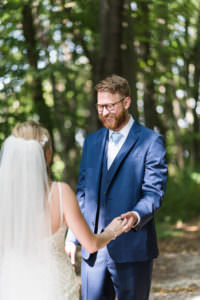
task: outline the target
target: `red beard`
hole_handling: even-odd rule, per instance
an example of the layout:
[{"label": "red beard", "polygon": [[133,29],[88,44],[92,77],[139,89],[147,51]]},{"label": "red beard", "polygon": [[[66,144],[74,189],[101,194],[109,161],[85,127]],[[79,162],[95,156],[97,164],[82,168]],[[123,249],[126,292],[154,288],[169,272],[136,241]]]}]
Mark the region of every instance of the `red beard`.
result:
[{"label": "red beard", "polygon": [[125,125],[127,118],[126,112],[127,111],[123,110],[121,112],[114,114],[110,113],[106,116],[104,117],[100,114],[99,113],[99,118],[103,125],[107,128],[114,131],[122,128],[123,126],[124,123]]}]

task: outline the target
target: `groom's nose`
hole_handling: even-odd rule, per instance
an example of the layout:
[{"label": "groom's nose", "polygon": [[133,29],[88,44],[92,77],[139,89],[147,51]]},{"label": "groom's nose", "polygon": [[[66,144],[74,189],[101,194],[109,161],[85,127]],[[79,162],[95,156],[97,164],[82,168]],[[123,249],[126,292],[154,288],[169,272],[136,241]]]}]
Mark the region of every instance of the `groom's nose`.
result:
[{"label": "groom's nose", "polygon": [[107,110],[106,106],[103,106],[102,116],[103,114],[103,116],[107,116],[109,113],[108,108]]}]

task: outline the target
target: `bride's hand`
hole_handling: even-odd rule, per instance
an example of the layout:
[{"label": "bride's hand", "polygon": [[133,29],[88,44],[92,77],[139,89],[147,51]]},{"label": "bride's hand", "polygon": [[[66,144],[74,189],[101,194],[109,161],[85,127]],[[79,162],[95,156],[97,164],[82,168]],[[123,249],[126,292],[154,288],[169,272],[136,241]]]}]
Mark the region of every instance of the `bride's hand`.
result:
[{"label": "bride's hand", "polygon": [[105,231],[110,232],[112,235],[112,239],[114,239],[124,232],[125,232],[127,223],[127,220],[125,219],[120,218],[122,217],[118,217],[114,218],[111,222],[105,229]]}]

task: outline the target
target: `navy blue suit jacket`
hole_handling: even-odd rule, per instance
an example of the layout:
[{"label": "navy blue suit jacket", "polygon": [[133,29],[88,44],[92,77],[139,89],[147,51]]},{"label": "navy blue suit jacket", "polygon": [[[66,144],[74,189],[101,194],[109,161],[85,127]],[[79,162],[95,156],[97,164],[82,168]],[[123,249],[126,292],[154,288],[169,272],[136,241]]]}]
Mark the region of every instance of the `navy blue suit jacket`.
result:
[{"label": "navy blue suit jacket", "polygon": [[[141,125],[135,120],[125,142],[113,162],[107,174],[106,183],[104,192],[106,196],[106,208],[105,221],[106,225],[110,223],[112,219],[128,211],[136,211],[140,215],[141,221],[135,228],[111,241],[107,246],[110,256],[117,262],[126,262],[145,261],[156,257],[158,253],[154,221],[154,214],[159,208],[164,195],[167,177],[166,153],[163,141],[163,137],[159,134]],[[100,186],[100,181],[103,156],[106,138],[108,134],[108,129],[103,128],[87,136],[85,140],[79,174],[79,178],[77,190],[77,197],[83,214],[92,231],[94,231],[95,222]],[[90,254],[82,247],[82,254],[83,258],[88,259]],[[67,237],[68,241],[75,241],[73,234],[69,231]]]}]

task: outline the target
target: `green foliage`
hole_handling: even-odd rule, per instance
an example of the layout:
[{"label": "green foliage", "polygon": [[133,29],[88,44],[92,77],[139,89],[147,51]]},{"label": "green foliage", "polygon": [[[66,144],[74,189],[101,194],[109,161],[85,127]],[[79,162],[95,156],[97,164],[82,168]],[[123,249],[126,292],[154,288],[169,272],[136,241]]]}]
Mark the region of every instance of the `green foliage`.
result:
[{"label": "green foliage", "polygon": [[177,171],[174,176],[170,176],[168,181],[167,186],[166,196],[164,197],[162,206],[158,212],[157,211],[156,220],[159,222],[163,222],[172,223],[176,222],[180,220],[182,221],[186,221],[192,218],[199,216],[200,212],[200,173],[193,173],[189,170],[182,171],[184,172]]},{"label": "green foliage", "polygon": [[[86,132],[94,129],[98,126],[97,117],[94,111],[94,98],[93,87],[95,82],[99,77],[99,58],[107,53],[105,50],[108,45],[112,45],[117,35],[114,31],[109,40],[105,40],[101,34],[110,28],[100,28],[100,19],[105,26],[113,11],[111,2],[107,1],[108,7],[101,5],[104,1],[90,0],[54,1],[4,0],[0,4],[0,145],[11,132],[14,125],[18,122],[32,119],[42,121],[52,134],[55,154],[52,169],[53,177],[59,180],[63,178],[75,186],[80,160],[81,146]],[[199,168],[200,160],[195,153],[200,153],[199,136],[199,117],[200,113],[199,92],[199,64],[200,59],[199,22],[199,0],[188,1],[184,0],[150,0],[137,1],[125,1],[121,18],[117,15],[116,21],[123,25],[121,29],[123,38],[120,45],[123,54],[128,57],[126,64],[121,56],[117,61],[122,61],[122,68],[127,75],[129,70],[133,71],[130,76],[132,88],[136,90],[134,100],[138,108],[138,119],[145,123],[145,116],[149,114],[151,120],[155,114],[159,115],[159,123],[151,123],[165,135],[169,163],[175,166],[176,175],[170,176],[167,187],[167,193],[162,206],[157,215],[158,220],[164,221],[169,220],[173,222],[179,219],[185,220],[196,215],[200,212],[199,197],[199,173],[189,173]],[[24,7],[28,10],[33,19],[33,23],[24,14]],[[126,30],[130,35],[123,35]],[[128,48],[129,52],[124,51]]]},{"label": "green foliage", "polygon": [[51,170],[53,178],[57,181],[62,181],[63,175],[64,170],[65,166],[64,162],[61,160],[59,156],[55,155],[54,158],[53,165],[52,163]]}]

